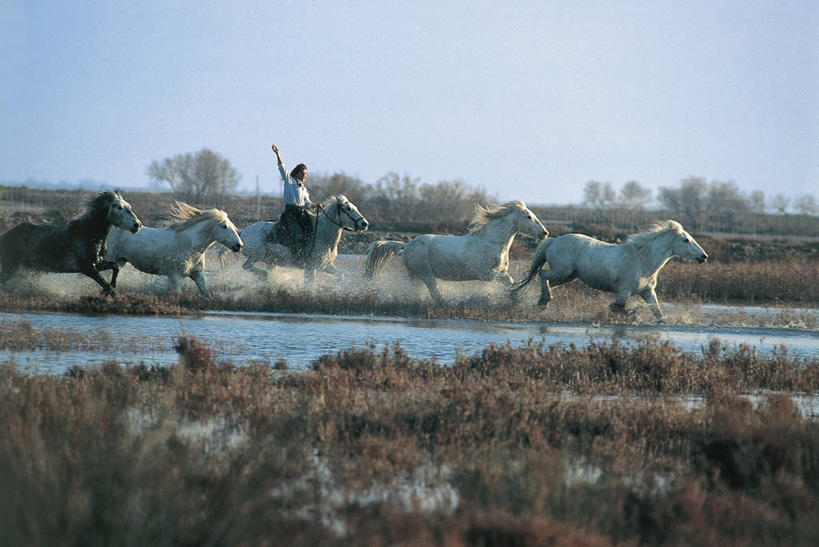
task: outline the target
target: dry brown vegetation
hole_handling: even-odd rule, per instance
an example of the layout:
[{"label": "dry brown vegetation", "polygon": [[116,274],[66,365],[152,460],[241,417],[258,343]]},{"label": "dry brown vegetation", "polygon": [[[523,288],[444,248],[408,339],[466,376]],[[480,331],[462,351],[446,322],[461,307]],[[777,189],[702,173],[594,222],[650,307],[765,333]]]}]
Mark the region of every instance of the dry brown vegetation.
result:
[{"label": "dry brown vegetation", "polygon": [[[764,358],[745,348],[727,351],[716,343],[701,357],[685,355],[666,344],[645,343],[631,349],[614,342],[584,348],[492,346],[476,356],[463,356],[451,367],[412,360],[398,346],[349,351],[323,357],[308,371],[297,373],[260,366],[237,367],[215,361],[209,348],[196,338],[178,338],[179,364],[166,369],[122,368],[113,362],[98,369],[76,369],[66,377],[29,376],[4,365],[0,372],[0,475],[4,490],[0,515],[0,543],[7,545],[101,544],[172,545],[390,544],[398,542],[448,545],[641,544],[813,544],[819,527],[816,516],[819,492],[819,423],[801,414],[790,395],[819,389],[819,360],[792,360],[785,353]],[[756,389],[778,390],[756,407],[738,393]],[[685,406],[673,395],[704,394],[701,404]]]},{"label": "dry brown vegetation", "polygon": [[[9,364],[0,365],[0,545],[385,545],[398,543],[456,545],[759,544],[812,545],[819,532],[819,422],[798,404],[819,391],[819,358],[792,358],[785,348],[765,357],[746,347],[726,349],[716,339],[702,355],[684,354],[669,343],[591,343],[588,347],[492,346],[449,367],[412,359],[398,346],[347,351],[321,357],[309,371],[289,371],[286,362],[237,366],[216,361],[210,345],[185,336],[175,341],[180,363],[168,368],[120,367],[112,350],[111,362],[99,368],[75,367],[64,377],[23,373]],[[523,321],[631,322],[607,311],[609,296],[575,284],[555,289],[555,300],[547,312],[535,306],[535,288],[515,307],[484,295],[455,298],[446,306],[364,290],[341,291],[325,278],[310,290],[270,282],[236,291],[213,282],[214,298],[205,300],[192,288],[177,297],[123,284],[116,300],[97,296],[96,289],[42,292],[35,283],[0,289],[0,311],[62,311],[90,314],[187,314],[210,310],[228,310]],[[784,306],[772,323],[816,329],[815,316],[798,316],[787,307],[817,307],[819,262],[816,243],[697,237],[713,258],[705,265],[671,262],[661,273],[658,292],[662,302],[703,303],[764,303]],[[0,348],[46,347],[57,351],[106,346],[100,335],[38,329],[23,321],[0,322]],[[83,199],[77,192],[67,192],[43,211],[0,215],[0,230],[25,219],[65,221]],[[168,212],[171,196],[132,193],[127,196],[148,226]],[[251,198],[230,198],[220,205],[240,226],[258,218]],[[343,252],[359,253],[384,231],[342,239]],[[622,232],[589,225],[589,234],[615,242]],[[531,243],[516,243],[517,269],[524,269]],[[427,231],[456,231],[461,225],[437,225]],[[264,198],[262,211],[278,210],[277,202]],[[762,393],[759,403],[745,395]]]}]

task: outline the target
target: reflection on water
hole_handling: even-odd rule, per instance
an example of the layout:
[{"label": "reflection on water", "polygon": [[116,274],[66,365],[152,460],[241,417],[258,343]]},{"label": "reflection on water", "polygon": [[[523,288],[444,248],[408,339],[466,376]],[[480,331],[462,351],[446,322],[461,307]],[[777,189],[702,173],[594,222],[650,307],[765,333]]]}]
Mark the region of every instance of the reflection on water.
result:
[{"label": "reflection on water", "polygon": [[[85,334],[104,332],[111,347],[56,352],[43,349],[16,353],[0,349],[0,361],[12,359],[18,367],[38,366],[41,372],[61,373],[74,365],[98,364],[114,360],[122,364],[170,365],[178,360],[172,344],[179,335],[193,335],[205,341],[214,351],[218,359],[244,364],[252,361],[272,363],[284,359],[293,368],[305,367],[322,355],[352,348],[362,348],[373,342],[378,348],[398,342],[411,357],[419,359],[434,359],[443,364],[453,363],[458,353],[471,355],[493,344],[523,345],[529,341],[584,346],[591,340],[608,341],[615,336],[623,343],[632,344],[646,338],[668,340],[683,351],[699,353],[707,348],[712,338],[719,338],[724,347],[732,348],[744,343],[763,355],[785,348],[790,355],[811,358],[819,356],[819,335],[816,331],[792,329],[662,325],[619,325],[516,323],[308,315],[217,312],[198,317],[182,317],[86,316],[65,314],[0,313],[0,321],[28,321],[37,330],[53,329],[73,331]],[[135,336],[141,340],[138,349],[132,346]],[[117,340],[131,340],[130,344],[118,344]]]}]

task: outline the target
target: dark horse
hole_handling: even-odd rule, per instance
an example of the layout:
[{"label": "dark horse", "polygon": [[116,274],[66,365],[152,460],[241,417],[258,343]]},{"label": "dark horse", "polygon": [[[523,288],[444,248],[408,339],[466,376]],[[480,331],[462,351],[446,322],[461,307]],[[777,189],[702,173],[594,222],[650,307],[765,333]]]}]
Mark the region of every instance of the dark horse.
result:
[{"label": "dark horse", "polygon": [[90,198],[83,213],[66,224],[40,224],[25,222],[0,235],[0,284],[6,283],[21,266],[31,270],[61,273],[82,273],[96,281],[103,289],[104,294],[113,295],[114,291],[110,284],[102,278],[98,270],[104,251],[105,241],[110,225],[135,233],[143,226],[129,205],[118,192],[106,190]]}]

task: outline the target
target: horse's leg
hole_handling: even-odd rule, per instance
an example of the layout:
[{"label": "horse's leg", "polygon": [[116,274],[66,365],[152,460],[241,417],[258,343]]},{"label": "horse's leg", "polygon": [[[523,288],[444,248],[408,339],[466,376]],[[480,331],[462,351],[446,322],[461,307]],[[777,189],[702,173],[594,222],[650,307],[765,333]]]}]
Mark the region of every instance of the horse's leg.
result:
[{"label": "horse's leg", "polygon": [[114,297],[115,293],[114,289],[101,275],[94,265],[90,268],[85,269],[81,272],[95,281],[102,287],[102,291],[104,295]]},{"label": "horse's leg", "polygon": [[342,271],[333,264],[328,264],[323,271],[335,277],[337,281],[342,282],[344,279],[344,275]]},{"label": "horse's leg", "polygon": [[18,261],[14,261],[7,257],[3,257],[0,263],[0,284],[5,284],[14,274],[18,269],[20,265]]},{"label": "horse's leg", "polygon": [[632,292],[622,291],[618,291],[616,294],[615,301],[609,305],[610,310],[618,314],[627,315],[627,312],[625,308],[626,303]]},{"label": "horse's leg", "polygon": [[444,304],[443,298],[438,288],[437,281],[433,274],[427,274],[421,278],[427,287],[433,299],[436,303],[440,305]]},{"label": "horse's leg", "polygon": [[652,310],[655,316],[658,321],[662,321],[663,317],[663,314],[658,301],[654,287],[648,287],[640,293],[641,298],[652,306]]},{"label": "horse's leg", "polygon": [[243,269],[252,273],[266,280],[270,273],[255,266],[257,259],[249,257],[242,266]]},{"label": "horse's leg", "polygon": [[510,290],[515,280],[507,273],[496,273],[495,280],[501,284],[504,288],[511,301],[513,304],[517,302],[518,298],[517,292]]},{"label": "horse's leg", "polygon": [[115,262],[103,261],[97,265],[97,271],[101,272],[103,271],[112,270],[112,274],[110,282],[111,287],[116,288],[117,281],[117,277],[119,272],[119,265]]},{"label": "horse's leg", "polygon": [[556,269],[550,269],[548,270],[540,270],[539,275],[541,282],[541,294],[538,301],[538,305],[547,306],[552,298],[551,288],[572,281],[578,276],[573,272],[562,272]]},{"label": "horse's leg", "polygon": [[168,287],[169,293],[177,293],[177,294],[181,292],[180,281],[181,283],[181,277],[176,274],[172,274],[167,276],[168,280]]},{"label": "horse's leg", "polygon": [[202,271],[198,270],[194,270],[188,275],[195,283],[199,289],[202,295],[203,295],[209,299],[210,295],[204,275]]}]

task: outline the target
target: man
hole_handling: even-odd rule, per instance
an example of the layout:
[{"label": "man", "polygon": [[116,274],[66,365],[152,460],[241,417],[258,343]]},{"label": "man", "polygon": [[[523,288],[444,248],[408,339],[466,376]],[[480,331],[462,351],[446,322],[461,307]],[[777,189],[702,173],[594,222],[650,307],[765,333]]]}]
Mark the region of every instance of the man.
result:
[{"label": "man", "polygon": [[283,183],[283,200],[285,209],[281,216],[279,225],[283,229],[291,251],[296,259],[300,261],[306,259],[313,237],[315,217],[309,210],[321,209],[323,204],[310,202],[309,192],[304,184],[307,177],[307,168],[305,164],[301,163],[296,166],[288,176],[284,162],[277,146],[273,144],[272,149],[277,156],[278,167]]}]

